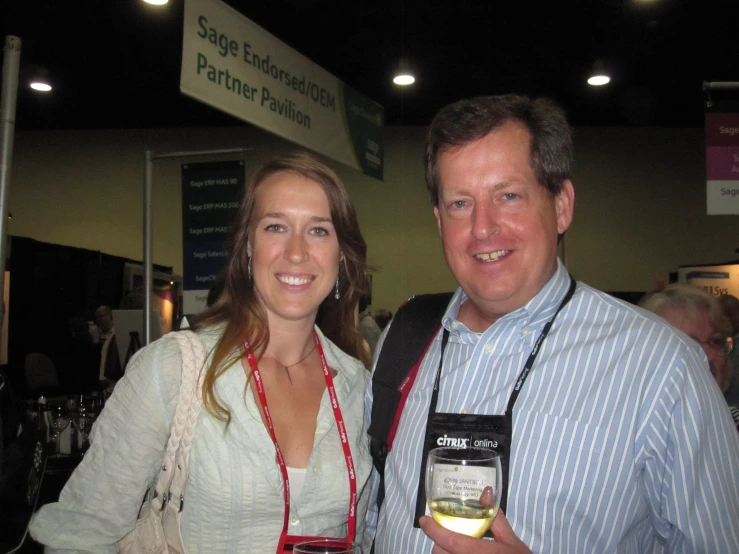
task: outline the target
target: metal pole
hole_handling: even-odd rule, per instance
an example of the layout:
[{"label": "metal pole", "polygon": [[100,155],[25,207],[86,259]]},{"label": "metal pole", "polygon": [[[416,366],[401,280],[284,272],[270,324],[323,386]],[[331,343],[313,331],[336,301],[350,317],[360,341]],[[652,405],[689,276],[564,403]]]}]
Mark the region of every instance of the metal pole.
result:
[{"label": "metal pole", "polygon": [[152,156],[151,150],[146,150],[145,155],[144,209],[143,265],[144,297],[144,332],[143,343],[144,347],[150,343],[151,331],[151,323],[150,319],[151,311],[151,298],[153,279],[152,244]]},{"label": "metal pole", "polygon": [[[0,284],[0,303],[4,289],[4,276],[5,266],[7,222],[8,208],[7,204],[10,185],[11,168],[13,151],[19,68],[20,63],[21,39],[17,37],[9,35],[5,37],[2,79],[2,91],[0,101],[1,126],[0,147]],[[2,329],[3,319],[0,315],[0,332]],[[3,303],[2,308],[3,317],[6,308]]]},{"label": "metal pole", "polygon": [[703,81],[703,91],[729,90],[739,90],[739,82],[711,82]]}]

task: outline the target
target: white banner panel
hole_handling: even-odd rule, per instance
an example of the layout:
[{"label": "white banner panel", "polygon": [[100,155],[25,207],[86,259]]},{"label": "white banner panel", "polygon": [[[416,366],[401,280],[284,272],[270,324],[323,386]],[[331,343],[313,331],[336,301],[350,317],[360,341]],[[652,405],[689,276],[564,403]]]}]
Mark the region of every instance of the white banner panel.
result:
[{"label": "white banner panel", "polygon": [[207,306],[207,296],[210,289],[202,289],[198,290],[189,290],[183,291],[183,314],[196,314],[204,310]]},{"label": "white banner panel", "polygon": [[383,178],[383,135],[384,111],[382,107],[360,94],[260,27],[219,0],[186,0],[183,36],[183,50],[180,88],[183,93],[241,119],[379,179]]},{"label": "white banner panel", "polygon": [[719,296],[723,294],[729,294],[739,297],[739,264],[728,264],[726,265],[700,266],[683,266],[678,268],[678,282],[688,283],[702,288],[714,296]]}]

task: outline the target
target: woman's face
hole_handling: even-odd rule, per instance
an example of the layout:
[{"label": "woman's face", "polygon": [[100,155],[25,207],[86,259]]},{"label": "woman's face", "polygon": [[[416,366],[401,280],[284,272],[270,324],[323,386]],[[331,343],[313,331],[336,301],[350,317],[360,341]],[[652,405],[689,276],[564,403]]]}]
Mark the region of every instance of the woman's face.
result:
[{"label": "woman's face", "polygon": [[255,293],[267,311],[269,323],[309,320],[312,325],[320,304],[332,290],[337,278],[341,253],[337,236],[332,221],[328,199],[321,185],[305,177],[289,172],[280,172],[269,177],[259,185],[256,192],[249,246]]}]

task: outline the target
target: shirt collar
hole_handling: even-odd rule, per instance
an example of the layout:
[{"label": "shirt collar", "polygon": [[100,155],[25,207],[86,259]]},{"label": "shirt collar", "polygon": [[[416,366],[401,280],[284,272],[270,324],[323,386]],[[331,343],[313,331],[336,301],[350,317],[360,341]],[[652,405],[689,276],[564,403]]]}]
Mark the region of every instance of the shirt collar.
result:
[{"label": "shirt collar", "polygon": [[[556,311],[568,290],[571,277],[558,257],[555,273],[534,298],[522,307],[507,314],[500,319],[522,319],[525,326],[550,319]],[[454,294],[442,318],[442,325],[453,334],[453,323],[457,323],[456,328],[467,329],[457,318],[460,307],[468,297],[460,286]]]}]

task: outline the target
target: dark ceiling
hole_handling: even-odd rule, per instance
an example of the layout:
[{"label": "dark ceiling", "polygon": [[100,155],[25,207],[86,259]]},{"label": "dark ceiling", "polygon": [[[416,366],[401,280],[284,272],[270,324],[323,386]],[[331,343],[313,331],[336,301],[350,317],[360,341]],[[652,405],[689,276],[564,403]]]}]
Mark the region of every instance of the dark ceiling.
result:
[{"label": "dark ceiling", "polygon": [[[456,99],[483,94],[514,92],[552,96],[565,107],[574,125],[702,126],[704,100],[703,81],[739,81],[739,0],[589,0],[550,2],[359,0],[265,0],[258,2],[227,0],[231,6],[346,83],[384,106],[387,124],[425,125],[438,108]],[[152,7],[139,0],[7,0],[0,2],[0,31],[22,39],[21,69],[15,129],[124,128],[183,126],[242,125],[239,121],[180,94],[179,83],[184,0],[172,0],[165,7]],[[416,70],[417,84],[402,90],[390,82],[391,69],[403,53]],[[57,87],[45,97],[26,88],[31,71],[45,68]],[[598,58],[612,71],[612,84],[596,89],[584,83],[589,71]]]}]

